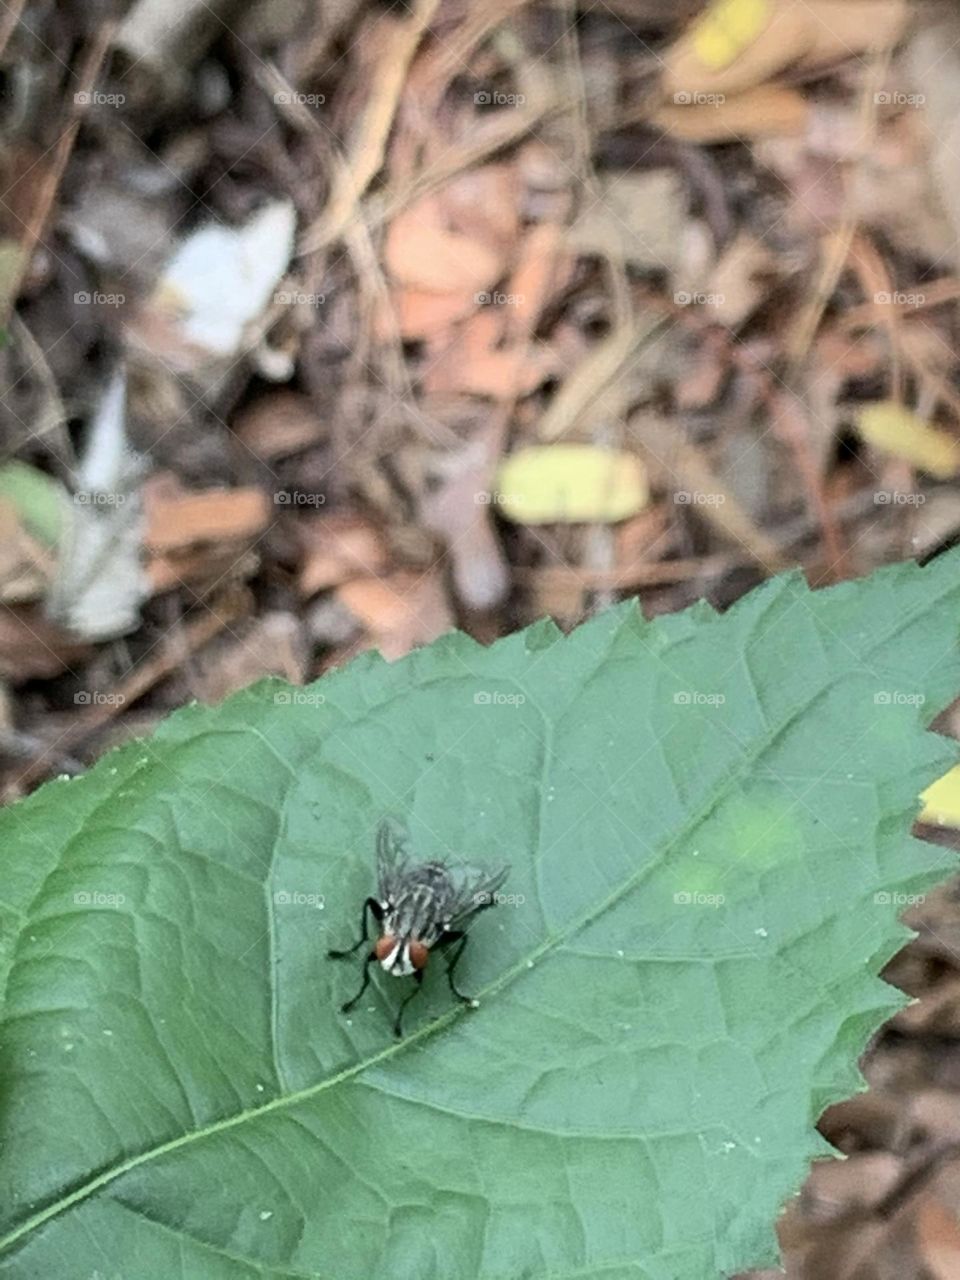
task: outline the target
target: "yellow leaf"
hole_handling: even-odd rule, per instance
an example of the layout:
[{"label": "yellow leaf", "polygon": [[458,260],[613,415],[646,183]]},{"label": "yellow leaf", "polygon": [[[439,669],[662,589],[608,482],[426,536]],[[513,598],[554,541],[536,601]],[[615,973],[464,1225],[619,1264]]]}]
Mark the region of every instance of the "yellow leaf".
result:
[{"label": "yellow leaf", "polygon": [[635,514],[648,503],[649,491],[645,470],[637,456],[587,445],[571,444],[530,447],[513,454],[502,463],[497,474],[496,492],[490,496],[507,518],[523,524],[595,522],[609,523],[623,520]]},{"label": "yellow leaf", "polygon": [[920,798],[924,801],[924,807],[920,815],[920,821],[940,826],[960,828],[960,765],[957,765],[936,781],[922,793]]},{"label": "yellow leaf", "polygon": [[857,421],[860,434],[866,442],[881,451],[906,460],[916,467],[938,478],[947,478],[956,474],[960,467],[960,442],[946,432],[930,426],[903,406],[892,401],[867,405],[860,411]]},{"label": "yellow leaf", "polygon": [[704,65],[716,69],[727,66],[759,35],[767,20],[770,10],[769,0],[717,0],[707,10],[696,25],[693,35],[693,47]]}]

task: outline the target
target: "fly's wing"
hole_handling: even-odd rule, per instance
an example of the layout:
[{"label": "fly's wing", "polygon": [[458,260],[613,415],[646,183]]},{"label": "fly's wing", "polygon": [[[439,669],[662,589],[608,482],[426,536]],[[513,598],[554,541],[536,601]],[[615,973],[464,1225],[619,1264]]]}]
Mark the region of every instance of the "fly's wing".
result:
[{"label": "fly's wing", "polygon": [[494,870],[468,865],[451,866],[448,870],[453,887],[452,899],[448,917],[452,928],[460,928],[473,914],[495,904],[494,896],[510,874],[510,865],[504,865]]},{"label": "fly's wing", "polygon": [[408,862],[408,835],[405,827],[395,819],[382,819],[377,829],[376,844],[378,888],[380,902],[396,901],[399,887],[403,882]]}]

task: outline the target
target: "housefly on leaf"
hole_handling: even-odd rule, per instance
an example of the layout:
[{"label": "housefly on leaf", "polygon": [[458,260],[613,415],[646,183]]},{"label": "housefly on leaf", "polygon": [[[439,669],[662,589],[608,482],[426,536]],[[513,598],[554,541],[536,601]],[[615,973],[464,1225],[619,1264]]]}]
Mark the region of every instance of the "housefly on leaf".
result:
[{"label": "housefly on leaf", "polygon": [[475,1008],[477,1002],[457,989],[453,973],[468,941],[466,926],[479,912],[495,904],[497,891],[510,873],[507,864],[493,871],[466,864],[448,864],[437,861],[418,863],[409,854],[407,833],[395,823],[385,819],[379,825],[376,839],[378,895],[366,898],[361,912],[361,938],[347,950],[330,950],[329,957],[339,959],[352,956],[369,941],[368,912],[378,924],[379,935],[364,961],[361,987],[354,997],[341,1006],[348,1013],[362,997],[370,981],[370,966],[377,960],[385,971],[396,977],[412,976],[416,984],[400,1005],[394,1025],[395,1036],[402,1037],[402,1017],[407,1005],[421,989],[425,969],[432,953],[446,948],[447,976],[452,995]]}]

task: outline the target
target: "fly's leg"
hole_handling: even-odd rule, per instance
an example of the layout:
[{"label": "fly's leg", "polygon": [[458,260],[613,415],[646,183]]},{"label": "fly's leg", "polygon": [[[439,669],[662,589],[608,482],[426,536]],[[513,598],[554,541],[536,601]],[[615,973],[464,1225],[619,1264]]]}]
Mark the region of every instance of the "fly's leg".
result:
[{"label": "fly's leg", "polygon": [[441,939],[441,944],[456,943],[458,944],[447,962],[447,977],[451,992],[457,998],[468,1005],[476,1006],[475,999],[465,994],[458,989],[454,982],[453,973],[455,967],[462,955],[468,940],[467,934],[463,931],[457,930],[444,932]]},{"label": "fly's leg", "polygon": [[406,1007],[410,1002],[421,991],[424,975],[423,970],[416,970],[413,976],[416,984],[413,990],[402,1002],[398,1011],[394,1026],[394,1034],[397,1039],[401,1039],[403,1035],[402,1028],[402,1021],[403,1013]]},{"label": "fly's leg", "polygon": [[378,958],[375,950],[369,953],[364,962],[363,971],[363,977],[361,987],[355,996],[341,1006],[341,1012],[348,1013],[357,1003],[363,995],[370,981],[370,965]]},{"label": "fly's leg", "polygon": [[381,904],[375,899],[369,896],[364,903],[361,916],[361,937],[353,946],[345,950],[328,950],[328,957],[337,959],[346,958],[354,954],[368,939],[368,925],[367,912],[369,911],[378,923],[382,921],[384,912]]}]

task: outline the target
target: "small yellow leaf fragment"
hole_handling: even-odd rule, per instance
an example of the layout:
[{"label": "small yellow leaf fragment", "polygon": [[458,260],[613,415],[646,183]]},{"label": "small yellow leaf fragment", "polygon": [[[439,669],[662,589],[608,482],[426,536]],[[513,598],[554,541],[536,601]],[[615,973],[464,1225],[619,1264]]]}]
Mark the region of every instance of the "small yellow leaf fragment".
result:
[{"label": "small yellow leaf fragment", "polygon": [[770,10],[770,0],[716,0],[701,17],[693,33],[693,47],[704,65],[714,69],[726,67],[759,35],[767,21]]},{"label": "small yellow leaf fragment", "polygon": [[920,794],[925,806],[920,815],[920,821],[934,825],[960,828],[960,765],[956,765]]},{"label": "small yellow leaf fragment", "polygon": [[645,468],[635,455],[582,444],[532,446],[518,451],[504,461],[497,472],[496,490],[491,499],[508,519],[524,524],[597,522],[610,523],[621,521],[639,512],[649,501],[649,488]]},{"label": "small yellow leaf fragment", "polygon": [[885,401],[865,406],[858,415],[857,422],[859,433],[866,442],[882,452],[904,459],[916,467],[938,478],[947,478],[956,474],[960,468],[960,441],[941,429],[932,427],[902,405],[892,401]]}]

